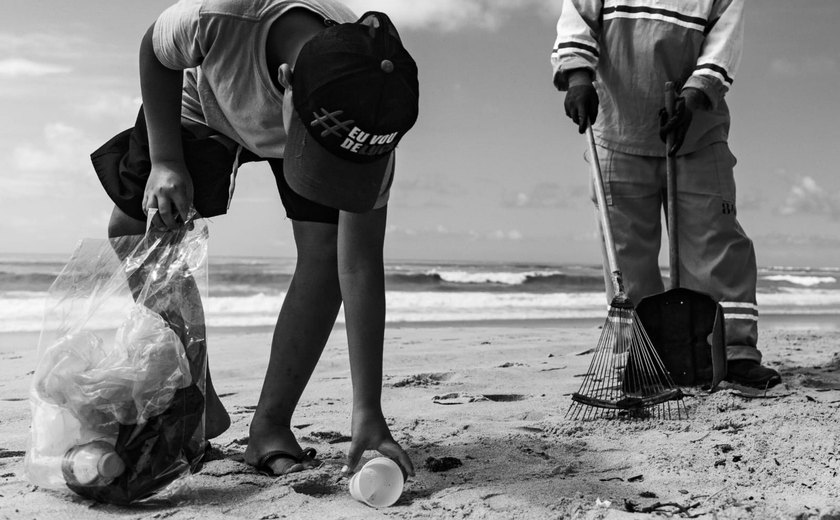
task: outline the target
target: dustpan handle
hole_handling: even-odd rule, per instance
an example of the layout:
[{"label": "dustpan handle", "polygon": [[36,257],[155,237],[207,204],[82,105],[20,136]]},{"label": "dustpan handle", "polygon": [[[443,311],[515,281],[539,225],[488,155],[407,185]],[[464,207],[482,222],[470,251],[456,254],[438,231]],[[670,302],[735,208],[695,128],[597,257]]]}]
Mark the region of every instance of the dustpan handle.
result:
[{"label": "dustpan handle", "polygon": [[[672,131],[666,137],[665,151],[666,155],[667,210],[666,215],[669,241],[669,266],[670,288],[675,289],[680,287],[679,262],[679,250],[677,206],[676,163],[676,157],[669,154],[674,142],[674,135]],[[665,86],[665,110],[670,118],[675,109],[676,95],[674,82],[667,82]]]},{"label": "dustpan handle", "polygon": [[604,239],[608,266],[612,276],[613,288],[616,295],[623,294],[624,290],[620,272],[618,267],[614,241],[607,205],[602,174],[598,157],[591,124],[586,127],[587,144],[588,146],[590,171],[595,188],[596,200],[599,212],[601,227]]}]

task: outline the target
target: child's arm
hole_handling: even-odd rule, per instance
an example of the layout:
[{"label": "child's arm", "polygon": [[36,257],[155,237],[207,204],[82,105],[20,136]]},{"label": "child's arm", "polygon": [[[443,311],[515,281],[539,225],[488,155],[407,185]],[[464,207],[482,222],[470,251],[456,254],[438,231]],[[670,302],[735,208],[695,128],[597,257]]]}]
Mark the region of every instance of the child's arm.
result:
[{"label": "child's arm", "polygon": [[409,475],[414,475],[413,466],[407,454],[394,440],[384,418],[381,408],[382,367],[385,318],[385,301],[383,249],[387,207],[361,214],[341,212],[339,217],[338,246],[339,279],[344,307],[353,389],[352,441],[348,455],[349,470],[354,472],[364,451],[372,449],[397,460]]},{"label": "child's arm", "polygon": [[183,71],[170,69],[161,64],[154,52],[152,44],[154,25],[151,26],[142,40],[139,54],[141,91],[146,122],[148,130],[151,165],[151,172],[144,193],[143,207],[146,212],[150,208],[158,208],[159,215],[168,229],[174,229],[179,225],[178,216],[182,223],[186,218],[193,199],[193,185],[185,164],[180,130],[181,98],[183,78]]}]

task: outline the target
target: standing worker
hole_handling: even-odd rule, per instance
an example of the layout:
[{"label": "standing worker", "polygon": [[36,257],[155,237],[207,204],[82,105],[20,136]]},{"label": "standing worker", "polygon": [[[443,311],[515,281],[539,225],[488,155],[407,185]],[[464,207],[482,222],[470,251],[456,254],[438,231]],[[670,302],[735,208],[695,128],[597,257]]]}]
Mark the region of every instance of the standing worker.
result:
[{"label": "standing worker", "polygon": [[[658,261],[661,242],[661,213],[666,193],[665,135],[674,133],[674,144],[666,153],[676,157],[678,176],[679,247],[682,254],[679,270],[683,287],[708,294],[724,308],[729,382],[765,389],[782,382],[778,371],[762,365],[758,342],[758,309],[756,303],[757,266],[753,244],[736,218],[736,194],[733,170],[736,161],[727,144],[731,116],[724,98],[732,83],[742,52],[744,0],[564,0],[557,26],[557,38],[551,57],[554,85],[565,93],[565,110],[582,134],[591,122],[603,173],[619,268],[625,276],[626,290],[633,303],[664,290]],[[675,109],[670,117],[663,111],[665,83],[675,82],[678,94]]]}]

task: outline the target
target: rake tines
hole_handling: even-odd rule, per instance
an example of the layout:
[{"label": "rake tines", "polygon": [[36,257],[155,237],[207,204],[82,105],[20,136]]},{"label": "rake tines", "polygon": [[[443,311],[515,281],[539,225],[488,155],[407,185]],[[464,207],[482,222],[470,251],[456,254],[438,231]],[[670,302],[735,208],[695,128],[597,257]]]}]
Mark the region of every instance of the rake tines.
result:
[{"label": "rake tines", "polygon": [[641,325],[632,304],[621,293],[612,303],[591,363],[578,392],[572,395],[573,403],[566,415],[573,419],[620,418],[687,418],[688,414],[682,399],[684,394],[674,383]]},{"label": "rake tines", "polygon": [[679,419],[688,414],[682,401],[683,393],[674,384],[641,324],[633,306],[625,293],[621,273],[618,266],[603,182],[594,136],[590,125],[586,129],[590,169],[598,210],[614,297],[591,364],[578,392],[572,395],[573,404],[566,415],[576,419],[619,417],[640,418],[671,418],[674,412]]}]

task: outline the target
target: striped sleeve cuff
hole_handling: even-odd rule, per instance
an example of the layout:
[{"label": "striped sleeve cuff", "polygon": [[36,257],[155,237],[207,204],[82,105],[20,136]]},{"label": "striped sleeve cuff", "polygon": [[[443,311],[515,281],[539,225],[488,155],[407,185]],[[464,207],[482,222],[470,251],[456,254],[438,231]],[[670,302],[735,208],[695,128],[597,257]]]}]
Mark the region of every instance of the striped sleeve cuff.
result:
[{"label": "striped sleeve cuff", "polygon": [[591,55],[595,61],[599,56],[598,50],[593,46],[585,43],[574,41],[568,41],[557,44],[553,51],[553,54],[558,56],[562,54],[567,50],[571,50],[576,53],[585,53]]},{"label": "striped sleeve cuff", "polygon": [[710,101],[711,109],[716,109],[726,94],[732,82],[731,78],[727,81],[720,72],[715,72],[711,69],[702,65],[697,67],[693,73],[686,82],[683,88],[695,88],[704,92]]},{"label": "striped sleeve cuff", "polygon": [[554,73],[553,77],[555,86],[559,90],[564,91],[568,89],[568,84],[566,73],[576,69],[584,69],[589,70],[594,77],[599,54],[597,48],[584,43],[572,41],[557,43],[551,54],[551,61]]}]

